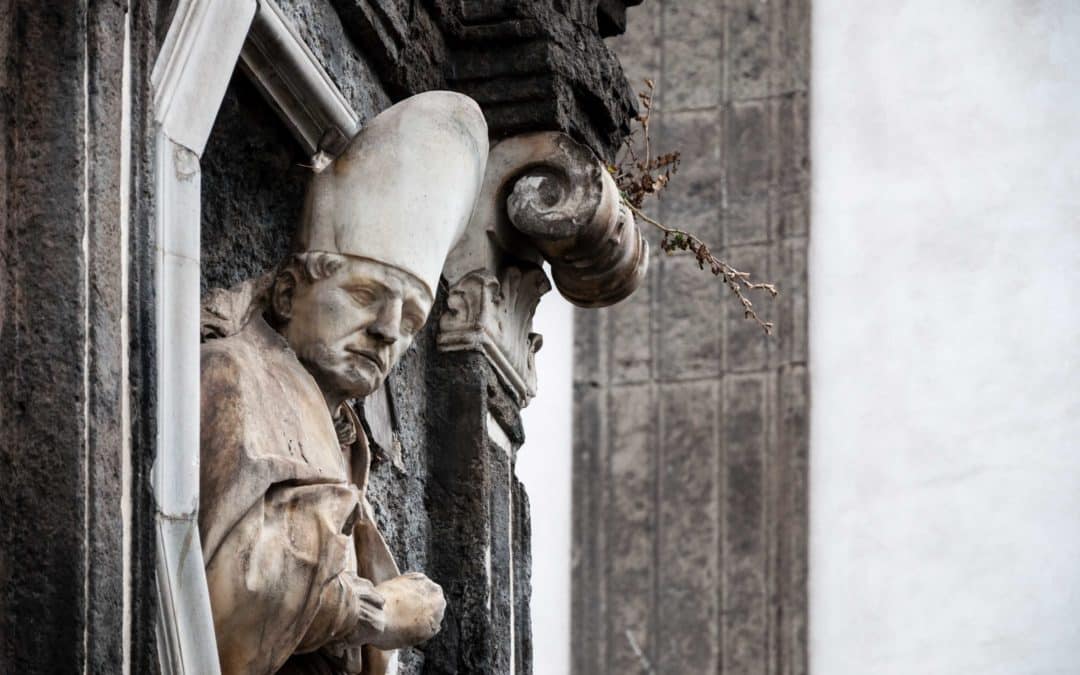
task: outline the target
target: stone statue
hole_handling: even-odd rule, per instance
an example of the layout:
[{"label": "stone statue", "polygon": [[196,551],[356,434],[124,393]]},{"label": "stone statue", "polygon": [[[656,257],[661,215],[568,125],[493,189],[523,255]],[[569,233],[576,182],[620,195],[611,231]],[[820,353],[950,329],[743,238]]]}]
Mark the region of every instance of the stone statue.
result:
[{"label": "stone statue", "polygon": [[312,178],[294,254],[276,271],[227,291],[215,290],[203,301],[201,372],[201,489],[199,521],[219,654],[223,675],[287,673],[380,675],[389,671],[393,650],[429,639],[438,631],[445,605],[441,588],[421,573],[401,574],[375,524],[366,489],[370,455],[364,433],[347,401],[375,392],[427,319],[447,253],[464,230],[481,186],[488,152],[487,125],[473,100],[450,92],[427,92],[402,101],[373,119],[332,165]]}]

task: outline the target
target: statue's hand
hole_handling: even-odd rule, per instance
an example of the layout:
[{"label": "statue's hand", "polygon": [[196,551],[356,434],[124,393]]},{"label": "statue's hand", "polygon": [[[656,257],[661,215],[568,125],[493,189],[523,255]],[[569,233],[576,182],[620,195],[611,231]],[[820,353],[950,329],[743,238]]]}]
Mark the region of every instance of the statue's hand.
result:
[{"label": "statue's hand", "polygon": [[349,575],[349,584],[353,599],[351,606],[351,618],[353,622],[353,627],[346,637],[345,642],[355,645],[369,644],[386,629],[387,622],[385,607],[385,599],[370,580],[354,575]]},{"label": "statue's hand", "polygon": [[440,628],[446,605],[441,587],[421,573],[410,572],[379,584],[375,589],[385,600],[383,611],[387,622],[381,634],[370,640],[370,644],[384,650],[395,649],[416,644],[427,640],[434,636]]}]

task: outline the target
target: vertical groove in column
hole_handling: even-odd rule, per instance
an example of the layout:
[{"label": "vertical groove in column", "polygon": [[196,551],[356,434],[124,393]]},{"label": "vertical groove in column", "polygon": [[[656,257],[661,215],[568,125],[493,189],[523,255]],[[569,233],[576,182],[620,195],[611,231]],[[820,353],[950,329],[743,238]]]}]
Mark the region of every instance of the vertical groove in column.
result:
[{"label": "vertical groove in column", "polygon": [[125,7],[114,4],[91,4],[87,24],[87,206],[88,224],[87,231],[88,425],[88,500],[87,667],[90,672],[104,672],[120,668],[124,659],[123,620],[124,575],[122,497],[124,489],[121,469],[124,435],[122,409],[126,388],[122,378],[122,363],[127,345],[122,343],[121,323],[123,290],[120,211],[123,42]]}]

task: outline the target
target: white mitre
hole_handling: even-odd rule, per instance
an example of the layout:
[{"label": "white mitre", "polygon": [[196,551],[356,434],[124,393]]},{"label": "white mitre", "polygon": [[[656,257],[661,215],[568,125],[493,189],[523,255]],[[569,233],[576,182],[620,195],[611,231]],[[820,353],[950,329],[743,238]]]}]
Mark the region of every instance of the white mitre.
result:
[{"label": "white mitre", "polygon": [[446,91],[431,91],[415,95],[388,108],[366,124],[343,153],[329,167],[311,179],[296,245],[298,251],[334,253],[374,260],[403,269],[421,280],[434,297],[446,256],[464,231],[481,187],[488,153],[488,127],[477,103],[465,95]]}]

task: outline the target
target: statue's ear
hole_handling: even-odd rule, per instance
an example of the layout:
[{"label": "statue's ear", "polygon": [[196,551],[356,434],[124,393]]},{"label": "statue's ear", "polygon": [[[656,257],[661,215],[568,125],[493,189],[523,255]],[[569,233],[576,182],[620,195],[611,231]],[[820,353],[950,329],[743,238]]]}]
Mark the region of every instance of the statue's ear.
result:
[{"label": "statue's ear", "polygon": [[275,318],[281,322],[288,322],[292,317],[293,300],[298,281],[296,272],[288,265],[280,271],[276,277],[271,294],[271,304]]}]

